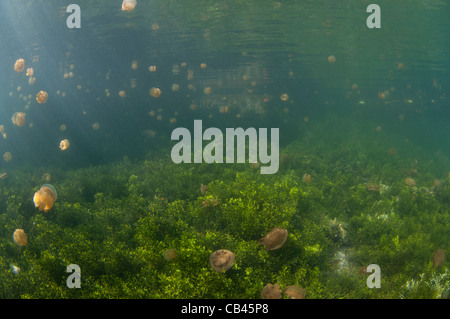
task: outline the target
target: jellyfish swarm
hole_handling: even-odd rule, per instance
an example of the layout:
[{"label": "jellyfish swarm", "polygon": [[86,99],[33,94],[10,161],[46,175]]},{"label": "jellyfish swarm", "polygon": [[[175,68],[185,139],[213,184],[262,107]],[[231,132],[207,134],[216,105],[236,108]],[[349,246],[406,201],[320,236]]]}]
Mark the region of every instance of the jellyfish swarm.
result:
[{"label": "jellyfish swarm", "polygon": [[22,112],[15,112],[12,117],[11,119],[14,125],[21,127],[22,126],[25,124],[25,120],[26,114]]},{"label": "jellyfish swarm", "polygon": [[23,229],[16,229],[13,234],[13,239],[16,244],[20,246],[25,246],[27,243],[27,236]]},{"label": "jellyfish swarm", "polygon": [[24,70],[25,66],[25,60],[22,58],[21,58],[17,60],[14,65],[14,70],[17,72],[22,72]]},{"label": "jellyfish swarm", "polygon": [[37,93],[36,98],[37,102],[41,104],[46,102],[48,97],[48,96],[47,92],[43,91],[41,91]]},{"label": "jellyfish swarm", "polygon": [[55,189],[52,185],[48,184],[44,184],[34,195],[33,199],[35,206],[35,207],[39,207],[39,211],[43,211],[47,213],[53,206],[53,205],[57,198],[57,194]]},{"label": "jellyfish swarm", "polygon": [[132,11],[135,7],[137,4],[136,0],[124,0],[122,4],[122,11]]}]

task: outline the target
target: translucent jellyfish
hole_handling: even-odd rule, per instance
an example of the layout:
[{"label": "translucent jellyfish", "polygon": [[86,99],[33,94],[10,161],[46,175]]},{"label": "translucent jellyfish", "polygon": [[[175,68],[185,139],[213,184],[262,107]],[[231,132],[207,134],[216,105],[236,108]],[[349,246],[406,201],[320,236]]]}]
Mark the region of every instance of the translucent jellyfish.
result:
[{"label": "translucent jellyfish", "polygon": [[443,249],[439,249],[434,253],[433,258],[433,264],[435,268],[437,268],[441,266],[444,263],[445,259],[445,252]]},{"label": "translucent jellyfish", "polygon": [[334,55],[330,55],[328,58],[328,60],[330,63],[334,63],[336,61],[336,57]]},{"label": "translucent jellyfish", "polygon": [[14,125],[21,127],[22,126],[25,124],[25,120],[26,114],[22,112],[15,112],[12,117],[11,119]]},{"label": "translucent jellyfish", "polygon": [[14,65],[14,70],[17,72],[22,72],[24,70],[25,66],[25,60],[22,58],[21,58],[17,60]]},{"label": "translucent jellyfish", "polygon": [[35,207],[39,207],[39,211],[43,210],[47,213],[53,206],[53,205],[57,198],[57,194],[55,189],[52,185],[48,184],[44,184],[34,195],[33,199],[35,206]]},{"label": "translucent jellyfish", "polygon": [[48,98],[48,96],[47,92],[43,91],[41,91],[37,93],[36,98],[37,102],[41,104],[46,102]]},{"label": "translucent jellyfish", "polygon": [[134,70],[138,69],[138,62],[137,60],[133,60],[131,66],[132,70]]},{"label": "translucent jellyfish", "polygon": [[208,95],[212,93],[212,89],[209,87],[205,87],[204,90],[204,94]]},{"label": "translucent jellyfish", "polygon": [[126,92],[124,90],[120,90],[119,92],[119,96],[123,98],[126,97]]},{"label": "translucent jellyfish", "polygon": [[208,68],[207,67],[206,63],[201,63],[200,66],[201,70],[202,69]]},{"label": "translucent jellyfish", "polygon": [[164,251],[164,258],[168,261],[172,261],[176,259],[177,258],[177,254],[175,249],[173,247],[172,249],[168,249]]},{"label": "translucent jellyfish", "polygon": [[294,285],[286,287],[284,294],[288,296],[289,299],[304,299],[306,295],[306,290],[303,288]]},{"label": "translucent jellyfish", "polygon": [[13,239],[16,244],[20,246],[25,246],[27,243],[27,236],[23,229],[16,229],[13,234]]},{"label": "translucent jellyfish", "polygon": [[122,11],[132,11],[135,7],[137,5],[137,1],[135,0],[124,0],[122,4]]},{"label": "translucent jellyfish", "polygon": [[279,284],[273,284],[275,285],[269,284],[268,284],[262,289],[261,294],[261,298],[264,299],[281,299],[281,296],[282,292],[280,288]]},{"label": "translucent jellyfish", "polygon": [[68,139],[65,139],[61,141],[59,147],[60,149],[64,151],[68,149],[70,145],[70,143]]},{"label": "translucent jellyfish", "polygon": [[161,94],[161,90],[158,88],[153,87],[150,91],[150,95],[156,98],[158,98]]},{"label": "translucent jellyfish", "polygon": [[283,93],[282,95],[281,93],[280,99],[283,101],[288,101],[289,99],[289,95],[287,93]]},{"label": "translucent jellyfish", "polygon": [[230,251],[225,249],[221,249],[216,251],[211,254],[209,261],[210,264],[213,269],[218,272],[224,272],[230,269],[233,265],[235,260],[235,256],[233,252]]},{"label": "translucent jellyfish", "polygon": [[152,72],[156,72],[156,66],[154,65],[150,66],[149,67],[149,71]]},{"label": "translucent jellyfish", "polygon": [[96,130],[100,129],[100,123],[99,122],[95,122],[92,124],[92,128],[95,130]]},{"label": "translucent jellyfish", "polygon": [[175,83],[173,84],[172,85],[172,91],[178,91],[179,89],[179,84]]},{"label": "translucent jellyfish", "polygon": [[5,152],[3,156],[4,161],[7,162],[11,161],[12,157],[11,153],[9,152]]},{"label": "translucent jellyfish", "polygon": [[277,227],[270,231],[265,237],[260,239],[260,244],[264,245],[268,251],[277,249],[283,246],[287,238],[288,234],[287,230],[282,228]]},{"label": "translucent jellyfish", "polygon": [[26,76],[30,77],[33,76],[34,72],[34,69],[32,68],[28,68],[26,72]]}]

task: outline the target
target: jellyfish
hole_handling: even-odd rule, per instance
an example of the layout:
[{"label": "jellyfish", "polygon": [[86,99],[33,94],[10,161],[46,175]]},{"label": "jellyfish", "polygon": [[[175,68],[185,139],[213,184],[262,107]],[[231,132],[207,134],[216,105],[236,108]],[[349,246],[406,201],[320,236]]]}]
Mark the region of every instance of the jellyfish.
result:
[{"label": "jellyfish", "polygon": [[281,93],[280,99],[283,101],[288,101],[289,99],[289,95],[287,93],[283,93],[282,95]]},{"label": "jellyfish", "polygon": [[306,295],[306,290],[303,288],[293,285],[286,287],[284,294],[287,295],[289,299],[304,299]]},{"label": "jellyfish", "polygon": [[131,66],[132,70],[134,70],[138,69],[138,62],[137,60],[133,60]]},{"label": "jellyfish", "polygon": [[21,127],[22,126],[25,124],[25,120],[26,114],[22,112],[15,112],[12,117],[11,119],[14,125]]},{"label": "jellyfish", "polygon": [[124,90],[120,90],[119,92],[119,96],[123,98],[126,97],[126,92]]},{"label": "jellyfish", "polygon": [[39,211],[43,210],[47,213],[53,206],[53,205],[57,198],[57,194],[55,189],[52,185],[48,184],[44,184],[34,195],[33,199],[35,206],[35,207],[39,207]]},{"label": "jellyfish", "polygon": [[311,182],[311,175],[306,173],[305,173],[302,178],[303,182],[307,183]]},{"label": "jellyfish", "polygon": [[150,91],[150,95],[156,98],[158,98],[161,94],[161,90],[158,88],[153,87]]},{"label": "jellyfish", "polygon": [[12,158],[12,154],[9,152],[5,152],[3,156],[3,158],[5,162],[9,162]]},{"label": "jellyfish", "polygon": [[207,95],[212,93],[212,89],[209,87],[205,87],[204,90],[204,94],[206,94]]},{"label": "jellyfish", "polygon": [[152,72],[156,72],[156,66],[154,65],[150,66],[149,67],[149,71]]},{"label": "jellyfish", "polygon": [[17,72],[22,72],[24,70],[25,66],[25,60],[22,58],[21,58],[17,60],[14,65],[14,70]]},{"label": "jellyfish", "polygon": [[409,177],[405,179],[405,184],[410,187],[412,187],[416,186],[416,184],[415,180]]},{"label": "jellyfish", "polygon": [[25,246],[27,243],[27,236],[23,229],[16,229],[13,234],[13,239],[16,244],[20,246]]},{"label": "jellyfish", "polygon": [[93,130],[97,130],[100,129],[100,123],[98,122],[94,122],[92,125]]},{"label": "jellyfish", "polygon": [[46,102],[48,97],[48,96],[47,92],[41,90],[41,91],[37,93],[36,98],[37,102],[41,104]]},{"label": "jellyfish", "polygon": [[172,261],[176,259],[177,257],[176,249],[172,248],[173,249],[168,249],[164,251],[164,258],[168,261]]},{"label": "jellyfish", "polygon": [[287,230],[282,228],[276,228],[272,229],[265,237],[260,239],[259,243],[265,246],[267,251],[277,249],[283,246],[287,238],[288,234]]},{"label": "jellyfish", "polygon": [[32,68],[28,68],[26,72],[26,76],[30,77],[33,76],[34,72],[34,69]]},{"label": "jellyfish", "polygon": [[137,4],[136,0],[124,0],[122,4],[122,11],[128,11],[128,12],[133,10]]},{"label": "jellyfish", "polygon": [[235,256],[233,252],[230,251],[225,249],[221,249],[216,251],[211,254],[209,261],[210,264],[213,269],[218,272],[224,272],[231,268],[233,265],[235,260]]},{"label": "jellyfish", "polygon": [[201,69],[203,69],[207,68],[207,64],[205,63],[201,63],[200,66]]},{"label": "jellyfish", "polygon": [[264,299],[281,299],[281,294],[282,292],[278,283],[273,285],[269,283],[262,289],[261,294],[261,298]]},{"label": "jellyfish", "polygon": [[434,253],[433,258],[433,264],[435,268],[437,268],[441,266],[444,263],[445,259],[445,252],[443,249],[439,249]]},{"label": "jellyfish", "polygon": [[334,55],[330,55],[328,58],[328,60],[330,63],[334,63],[336,61],[336,57]]},{"label": "jellyfish", "polygon": [[179,84],[175,83],[172,85],[172,91],[178,91],[179,89]]},{"label": "jellyfish", "polygon": [[60,149],[64,151],[68,149],[70,145],[70,143],[68,139],[65,139],[61,141],[59,147]]},{"label": "jellyfish", "polygon": [[18,275],[20,272],[20,268],[14,265],[11,265],[11,271],[14,275]]}]

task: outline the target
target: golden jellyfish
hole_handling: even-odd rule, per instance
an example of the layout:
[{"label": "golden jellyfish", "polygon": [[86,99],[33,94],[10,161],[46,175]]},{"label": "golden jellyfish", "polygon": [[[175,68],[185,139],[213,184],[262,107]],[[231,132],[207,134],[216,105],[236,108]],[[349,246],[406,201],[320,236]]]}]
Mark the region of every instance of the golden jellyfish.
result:
[{"label": "golden jellyfish", "polygon": [[25,60],[22,58],[21,58],[17,60],[14,65],[14,70],[17,72],[22,72],[24,70],[25,66]]},{"label": "golden jellyfish", "polygon": [[131,66],[132,70],[134,70],[138,69],[138,62],[137,60],[133,60]]},{"label": "golden jellyfish", "polygon": [[41,90],[41,91],[37,93],[36,98],[37,102],[41,104],[46,102],[48,98],[48,96],[47,92]]},{"label": "golden jellyfish", "polygon": [[123,98],[126,97],[126,92],[124,90],[120,90],[118,94],[119,94],[119,96]]},{"label": "golden jellyfish", "polygon": [[13,234],[13,239],[16,244],[20,246],[24,246],[26,245],[28,240],[27,241],[27,236],[23,229],[16,229]]},{"label": "golden jellyfish", "polygon": [[277,227],[270,231],[265,237],[260,239],[259,243],[265,246],[267,251],[272,250],[278,249],[283,246],[286,241],[288,235],[288,231],[286,229],[280,228]]},{"label": "golden jellyfish", "polygon": [[405,182],[407,186],[412,187],[416,186],[416,184],[415,180],[409,177],[405,179]]},{"label": "golden jellyfish", "polygon": [[289,299],[304,299],[306,295],[306,290],[303,288],[293,285],[286,287],[284,294],[287,295]]},{"label": "golden jellyfish", "polygon": [[26,72],[26,76],[30,77],[33,76],[34,72],[34,69],[32,68],[28,68]]},{"label": "golden jellyfish", "polygon": [[437,268],[441,266],[444,263],[445,259],[445,252],[443,249],[439,249],[434,253],[433,258],[433,264],[435,268]]},{"label": "golden jellyfish", "polygon": [[175,83],[173,84],[172,85],[172,91],[178,91],[179,89],[179,84]]},{"label": "golden jellyfish", "polygon": [[70,143],[68,139],[65,139],[61,141],[59,147],[60,149],[64,151],[68,149],[70,145]]},{"label": "golden jellyfish", "polygon": [[4,161],[7,162],[11,161],[12,158],[12,154],[9,152],[5,152],[3,156]]},{"label": "golden jellyfish", "polygon": [[136,6],[137,5],[137,1],[135,0],[124,0],[122,4],[122,11],[128,11],[128,12],[133,10]]},{"label": "golden jellyfish", "polygon": [[151,65],[150,67],[149,65],[149,71],[152,72],[156,72],[156,66],[155,65]]},{"label": "golden jellyfish", "polygon": [[173,249],[168,249],[164,251],[164,258],[168,261],[172,261],[176,259],[177,257],[176,249],[172,248]]},{"label": "golden jellyfish", "polygon": [[57,194],[55,189],[52,185],[48,184],[44,184],[34,195],[33,200],[35,207],[39,207],[39,211],[43,210],[47,213],[53,206],[53,205],[57,198]]},{"label": "golden jellyfish", "polygon": [[153,87],[150,91],[150,95],[156,98],[158,98],[161,94],[161,90],[158,88]]},{"label": "golden jellyfish", "polygon": [[61,124],[59,129],[61,130],[59,131],[65,131],[67,128],[66,124]]},{"label": "golden jellyfish", "polygon": [[95,122],[92,124],[92,128],[95,130],[96,130],[100,129],[100,123],[99,122]]},{"label": "golden jellyfish", "polygon": [[205,89],[204,87],[204,94],[206,94],[207,95],[212,93],[212,89],[210,87],[206,87]]},{"label": "golden jellyfish", "polygon": [[262,289],[261,294],[261,298],[264,299],[281,299],[281,296],[282,292],[280,288],[279,284],[273,284],[275,285],[269,284],[268,284]]},{"label": "golden jellyfish", "polygon": [[22,112],[15,112],[12,117],[11,119],[14,125],[21,127],[22,126],[25,124],[25,120],[26,114]]},{"label": "golden jellyfish", "polygon": [[308,183],[312,182],[311,181],[311,175],[306,173],[305,173],[302,178],[303,182]]},{"label": "golden jellyfish", "polygon": [[336,57],[334,55],[330,55],[328,58],[328,60],[330,63],[334,63],[336,61]]},{"label": "golden jellyfish", "polygon": [[381,126],[377,126],[376,130],[378,131],[376,132],[381,132],[382,131],[382,127]]},{"label": "golden jellyfish", "polygon": [[201,70],[202,69],[208,68],[207,67],[206,63],[201,63],[200,66]]},{"label": "golden jellyfish", "polygon": [[235,256],[233,252],[230,251],[225,249],[221,249],[216,251],[211,254],[209,261],[210,264],[213,269],[218,272],[224,272],[230,269],[233,265],[235,260]]},{"label": "golden jellyfish", "polygon": [[281,93],[280,99],[283,101],[288,101],[289,99],[289,95],[287,93],[283,93],[282,95]]},{"label": "golden jellyfish", "polygon": [[169,120],[170,124],[175,124],[176,122],[176,118],[170,118]]}]

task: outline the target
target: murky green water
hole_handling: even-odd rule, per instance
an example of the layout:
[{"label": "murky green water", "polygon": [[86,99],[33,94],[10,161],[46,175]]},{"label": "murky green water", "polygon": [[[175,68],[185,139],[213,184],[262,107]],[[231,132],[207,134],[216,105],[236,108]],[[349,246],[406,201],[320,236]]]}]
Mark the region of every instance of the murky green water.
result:
[{"label": "murky green water", "polygon": [[[287,298],[286,287],[294,285],[305,289],[307,298],[447,298],[449,289],[448,254],[450,210],[449,66],[450,5],[445,1],[377,1],[381,9],[381,29],[369,29],[366,25],[368,1],[138,1],[134,11],[121,11],[121,1],[79,1],[81,29],[67,28],[67,4],[20,0],[0,2],[0,123],[1,127],[0,148],[0,268],[0,298],[260,298],[266,284],[280,285],[278,297]],[[256,163],[174,164],[171,157],[173,130],[181,126],[194,133],[194,120],[202,120],[203,129],[215,127],[225,133],[227,128],[279,128],[279,169],[275,175],[260,174],[263,163]],[[47,213],[35,207],[34,195],[44,183],[54,185],[58,197]],[[234,252],[234,265],[225,272],[215,272],[210,265],[210,255],[221,248]],[[276,227],[289,231],[285,244],[275,250],[265,250],[259,239]],[[73,263],[81,268],[81,289],[68,288],[66,268]],[[381,288],[370,287],[366,266],[376,263],[381,271]],[[12,236],[16,229],[23,229],[28,239],[22,246]],[[41,89],[49,94],[46,103],[37,104],[36,95]],[[20,57],[26,61],[24,71],[16,72],[13,66]],[[25,113],[25,123],[10,120],[15,112]],[[71,145],[64,151],[59,146],[65,138]],[[27,68],[35,70],[33,76],[26,76]]]}]

